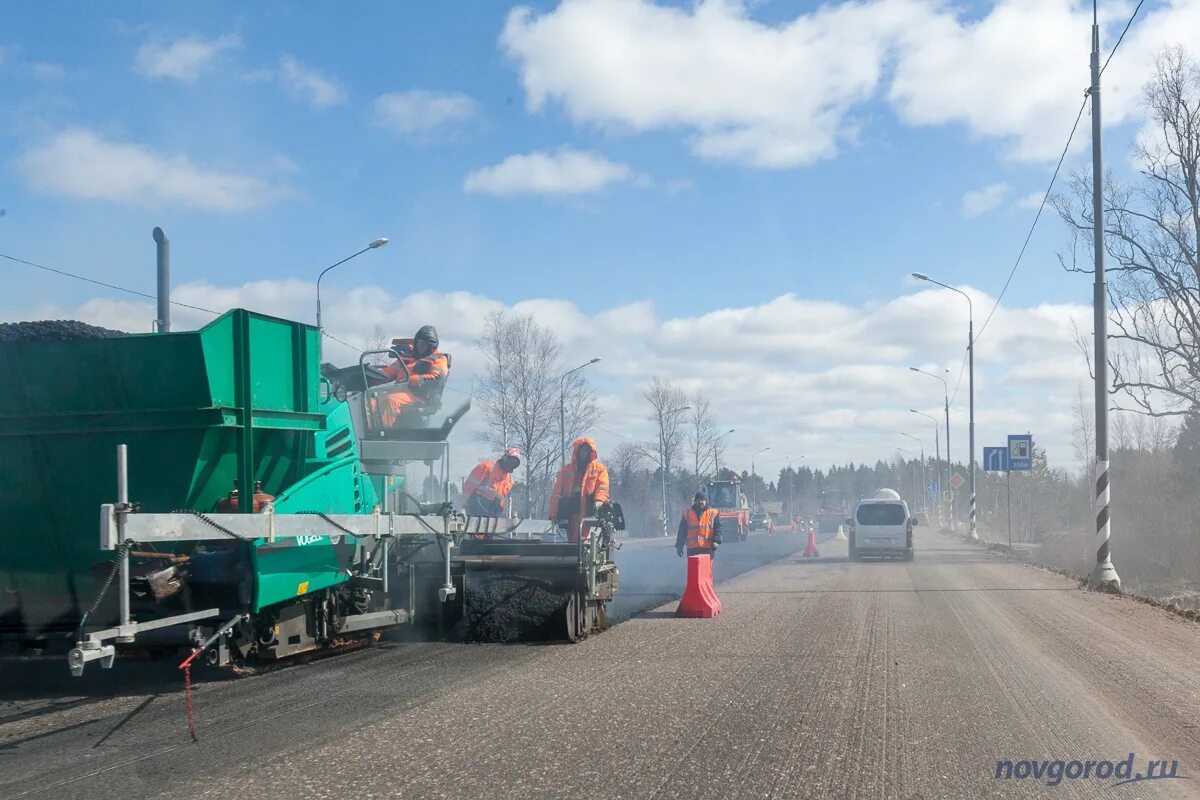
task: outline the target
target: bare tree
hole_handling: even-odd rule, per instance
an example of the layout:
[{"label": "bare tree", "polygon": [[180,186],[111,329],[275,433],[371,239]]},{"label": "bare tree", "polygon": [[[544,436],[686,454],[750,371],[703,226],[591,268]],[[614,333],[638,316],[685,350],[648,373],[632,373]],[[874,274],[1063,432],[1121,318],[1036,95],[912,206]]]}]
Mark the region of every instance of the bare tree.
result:
[{"label": "bare tree", "polygon": [[665,473],[669,474],[673,465],[680,455],[685,436],[683,425],[685,411],[688,404],[686,394],[669,381],[655,376],[643,396],[652,408],[648,419],[655,424]]},{"label": "bare tree", "polygon": [[[1200,259],[1197,248],[1200,237],[1200,67],[1180,46],[1163,50],[1156,63],[1156,73],[1144,91],[1153,131],[1137,148],[1142,179],[1137,185],[1122,185],[1107,177],[1105,183],[1106,220],[1104,238],[1111,276],[1108,286],[1114,343],[1109,356],[1114,392],[1123,396],[1137,412],[1152,416],[1184,415],[1200,404]],[[1091,181],[1086,175],[1076,174],[1070,196],[1055,198],[1056,210],[1072,230],[1071,260],[1061,259],[1069,271],[1092,272],[1080,263],[1079,252],[1092,256]]]},{"label": "bare tree", "polygon": [[[373,327],[370,335],[363,340],[363,352],[385,350],[390,348],[393,337],[389,336],[381,324],[376,323]],[[390,356],[380,353],[365,357],[365,363],[381,366],[388,364],[391,360]]]},{"label": "bare tree", "polygon": [[[560,434],[560,377],[563,371],[560,360],[560,344],[552,331],[537,324],[531,316],[511,316],[501,311],[486,317],[483,335],[479,343],[486,365],[485,376],[478,382],[477,394],[487,423],[479,438],[499,449],[514,445],[521,448],[524,458],[525,516],[538,516],[544,507],[555,468],[559,460]],[[565,385],[568,432],[585,430],[595,422],[597,415],[594,392],[585,382],[568,380]]]},{"label": "bare tree", "polygon": [[708,462],[714,455],[714,443],[716,439],[716,427],[711,410],[711,402],[700,390],[690,399],[691,409],[688,419],[687,440],[686,444],[693,461],[693,475],[700,476],[707,470]]},{"label": "bare tree", "polygon": [[1090,487],[1095,480],[1094,417],[1092,406],[1085,397],[1082,385],[1077,388],[1077,397],[1074,404],[1075,421],[1074,430],[1074,451],[1082,474]]}]

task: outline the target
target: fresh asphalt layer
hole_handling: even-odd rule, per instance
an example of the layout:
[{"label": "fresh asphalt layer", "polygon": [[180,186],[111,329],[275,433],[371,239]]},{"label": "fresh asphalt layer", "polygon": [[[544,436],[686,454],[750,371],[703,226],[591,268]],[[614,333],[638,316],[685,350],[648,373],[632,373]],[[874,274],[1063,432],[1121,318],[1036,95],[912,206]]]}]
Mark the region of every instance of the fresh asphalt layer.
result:
[{"label": "fresh asphalt layer", "polygon": [[[940,534],[921,532],[915,562],[848,562],[844,543],[823,539],[820,559],[802,559],[800,536],[757,537],[722,547],[715,566],[724,613],[708,621],[673,617],[684,567],[667,541],[628,544],[618,555],[623,585],[611,630],[575,645],[473,645],[395,641],[246,678],[204,681],[194,692],[199,742],[188,739],[179,674],[171,668],[128,662],[72,683],[59,662],[9,663],[0,676],[0,798],[211,798],[520,797],[741,798],[1200,797],[1200,659],[1200,625],[1130,600],[1085,592],[1068,578],[1020,564]],[[1056,761],[1124,761],[1132,752],[1136,776],[1150,759],[1177,761],[1177,778],[1118,784],[1117,777],[1065,777],[1050,787]],[[1042,778],[996,777],[998,760],[1037,769]]]}]

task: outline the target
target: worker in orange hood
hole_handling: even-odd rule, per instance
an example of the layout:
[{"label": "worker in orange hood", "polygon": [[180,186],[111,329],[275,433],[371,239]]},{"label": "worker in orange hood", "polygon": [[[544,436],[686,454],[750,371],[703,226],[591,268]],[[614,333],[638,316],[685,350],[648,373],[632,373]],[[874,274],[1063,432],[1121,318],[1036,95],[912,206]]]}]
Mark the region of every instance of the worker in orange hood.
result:
[{"label": "worker in orange hood", "polygon": [[412,345],[400,345],[393,350],[397,357],[395,361],[381,370],[387,377],[406,387],[401,391],[391,391],[387,395],[381,414],[385,428],[395,427],[405,409],[411,406],[421,404],[440,395],[449,372],[449,361],[446,355],[439,351],[439,339],[436,329],[431,325],[424,325],[414,335]]},{"label": "worker in orange hood", "polygon": [[582,520],[586,517],[594,516],[599,507],[610,500],[609,488],[610,484],[607,468],[599,461],[595,441],[588,437],[580,437],[573,442],[571,459],[558,473],[551,494],[549,504],[549,518],[556,521],[566,520],[568,524],[568,541],[577,542],[580,538]]},{"label": "worker in orange hood", "polygon": [[513,487],[512,474],[521,463],[521,453],[517,448],[511,447],[506,450],[504,455],[494,462],[487,459],[480,461],[467,477],[464,485],[463,508],[469,516],[503,516],[508,497]]}]

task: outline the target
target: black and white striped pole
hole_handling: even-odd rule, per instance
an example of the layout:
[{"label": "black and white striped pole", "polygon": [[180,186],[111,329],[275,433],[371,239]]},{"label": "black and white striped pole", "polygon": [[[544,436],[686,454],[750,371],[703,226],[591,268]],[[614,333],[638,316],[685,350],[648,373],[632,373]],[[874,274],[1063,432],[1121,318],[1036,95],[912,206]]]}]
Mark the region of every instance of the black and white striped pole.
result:
[{"label": "black and white striped pole", "polygon": [[1093,167],[1092,172],[1093,194],[1093,242],[1095,265],[1094,296],[1095,405],[1096,473],[1095,495],[1096,499],[1096,563],[1088,581],[1089,589],[1117,593],[1121,591],[1120,579],[1112,563],[1109,542],[1111,533],[1108,425],[1107,328],[1107,302],[1104,254],[1103,164],[1102,159],[1099,45],[1099,31],[1095,0],[1093,7],[1090,98],[1091,102]]}]

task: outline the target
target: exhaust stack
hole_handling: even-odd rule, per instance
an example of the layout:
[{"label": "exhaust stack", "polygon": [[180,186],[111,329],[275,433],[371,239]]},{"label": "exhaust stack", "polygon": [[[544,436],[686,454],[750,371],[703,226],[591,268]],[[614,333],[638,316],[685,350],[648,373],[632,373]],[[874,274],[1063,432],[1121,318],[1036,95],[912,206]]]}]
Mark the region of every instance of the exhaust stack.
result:
[{"label": "exhaust stack", "polygon": [[170,266],[169,241],[160,227],[154,227],[152,235],[157,247],[157,311],[158,315],[155,325],[157,332],[164,333],[170,331]]}]

